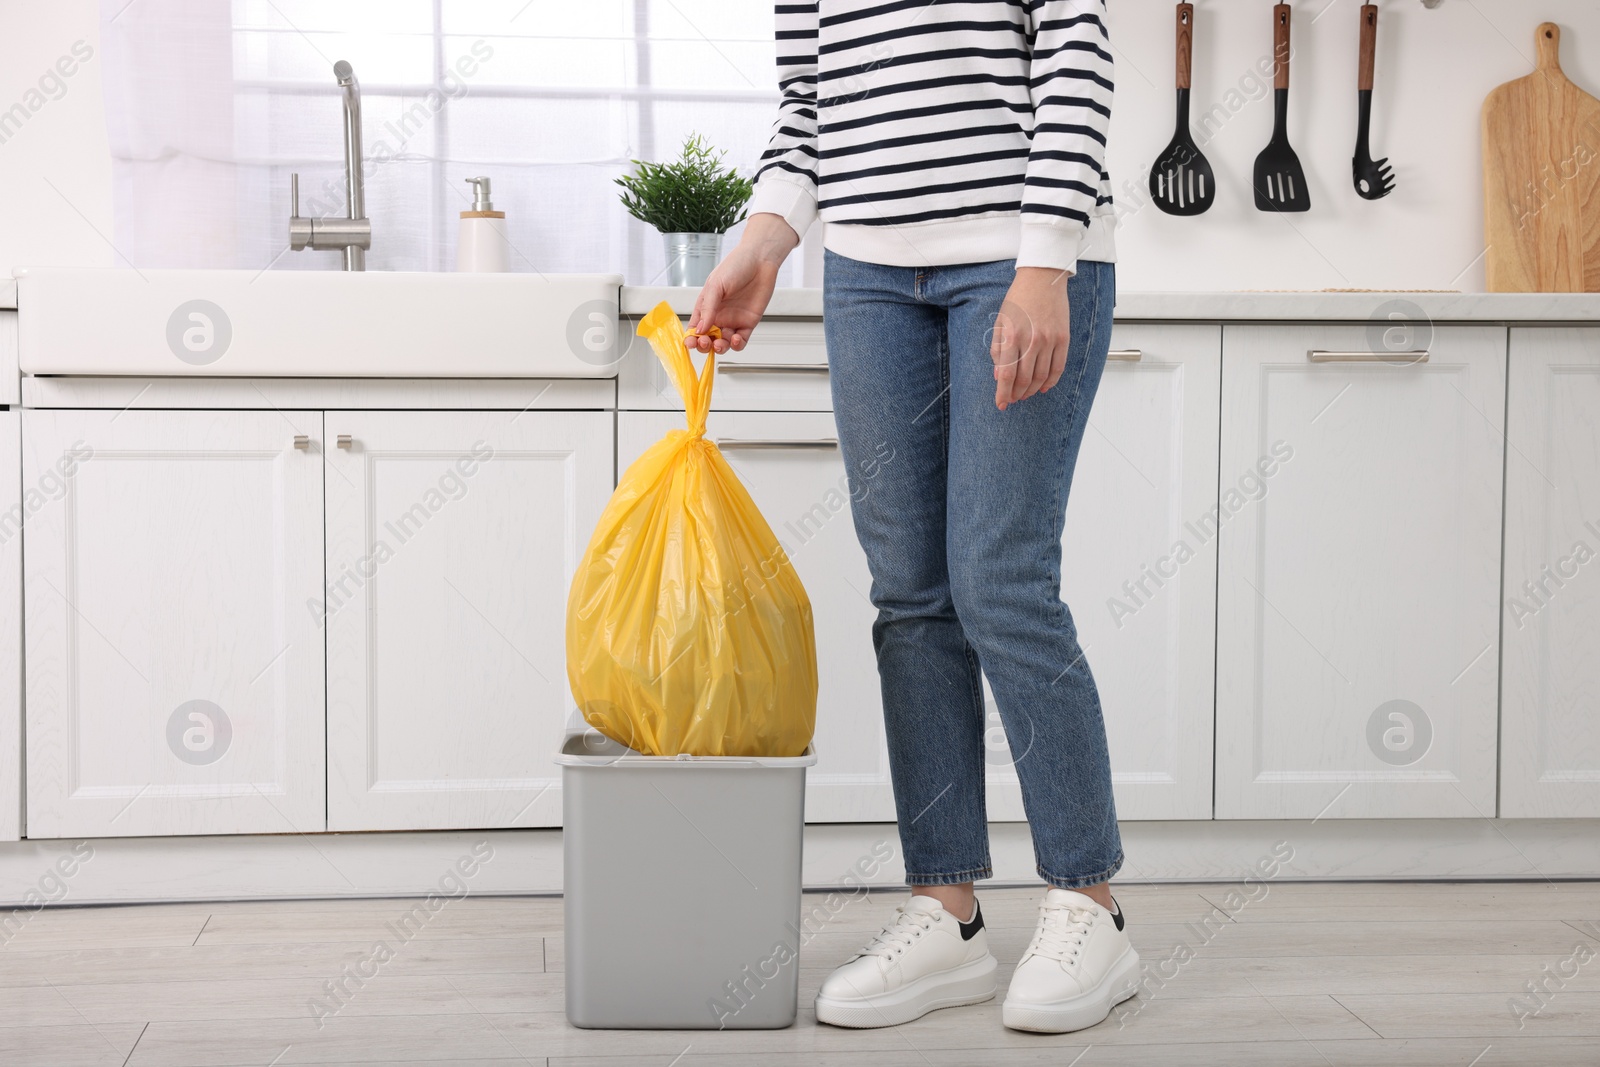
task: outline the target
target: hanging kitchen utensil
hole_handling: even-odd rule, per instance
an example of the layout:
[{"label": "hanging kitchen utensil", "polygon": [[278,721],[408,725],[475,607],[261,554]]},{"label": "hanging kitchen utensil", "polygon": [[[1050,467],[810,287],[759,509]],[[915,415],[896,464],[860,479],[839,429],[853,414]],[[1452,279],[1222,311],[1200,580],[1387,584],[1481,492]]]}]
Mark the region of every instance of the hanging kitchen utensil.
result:
[{"label": "hanging kitchen utensil", "polygon": [[1189,3],[1178,3],[1176,15],[1176,130],[1170,143],[1153,165],[1149,177],[1149,187],[1156,206],[1166,213],[1179,216],[1197,215],[1211,207],[1215,196],[1215,181],[1211,166],[1192,138],[1189,120],[1191,85],[1193,19],[1194,7]]},{"label": "hanging kitchen utensil", "polygon": [[1387,157],[1374,162],[1371,157],[1369,140],[1378,9],[1375,4],[1367,3],[1360,8],[1360,35],[1358,81],[1358,133],[1353,165],[1354,186],[1359,195],[1367,200],[1378,200],[1393,191],[1394,181]]},{"label": "hanging kitchen utensil", "polygon": [[1287,121],[1291,41],[1291,7],[1281,2],[1273,8],[1275,76],[1274,83],[1275,118],[1272,139],[1255,161],[1253,179],[1257,209],[1270,212],[1303,212],[1310,209],[1310,200],[1303,169],[1287,138]]},{"label": "hanging kitchen utensil", "polygon": [[1560,28],[1546,22],[1536,29],[1537,67],[1533,74],[1494,88],[1484,103],[1482,118],[1485,195],[1486,279],[1490,292],[1600,292],[1600,168],[1595,165],[1600,152],[1600,101],[1577,87],[1562,72],[1559,59]]}]

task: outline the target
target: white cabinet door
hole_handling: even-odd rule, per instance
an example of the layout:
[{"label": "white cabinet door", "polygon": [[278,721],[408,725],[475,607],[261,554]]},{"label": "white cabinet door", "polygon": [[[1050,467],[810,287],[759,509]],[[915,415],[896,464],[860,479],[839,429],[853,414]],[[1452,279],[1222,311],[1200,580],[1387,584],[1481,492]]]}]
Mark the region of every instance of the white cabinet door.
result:
[{"label": "white cabinet door", "polygon": [[565,674],[565,609],[570,580],[612,488],[614,416],[608,412],[329,412],[326,417],[328,439],[327,510],[329,827],[335,830],[437,829],[560,825],[559,772],[553,761],[574,708]]},{"label": "white cabinet door", "polygon": [[[881,696],[870,630],[877,611],[869,604],[870,576],[853,527],[844,465],[836,447],[825,447],[836,438],[830,413],[713,411],[708,421],[708,436],[725,441],[723,451],[779,539],[804,584],[813,607],[819,676],[815,742],[819,762],[807,775],[807,821],[894,821],[895,813],[882,720]],[[619,415],[619,470],[671,430],[684,426],[682,412],[624,412]]]},{"label": "white cabinet door", "polygon": [[20,488],[20,410],[0,411],[0,841],[18,841],[22,832],[23,791],[22,718],[22,527],[26,514]]},{"label": "white cabinet door", "polygon": [[1600,657],[1595,646],[1600,630],[1600,368],[1600,329],[1528,328],[1511,331],[1507,440],[1504,596],[1500,814],[1504,817],[1600,816]]},{"label": "white cabinet door", "polygon": [[325,829],[323,641],[315,609],[322,587],[322,416],[317,412],[29,411],[23,413],[23,476],[25,508],[27,831],[33,837],[307,832]]},{"label": "white cabinet door", "polygon": [[1495,810],[1501,507],[1506,330],[1496,327],[1439,327],[1426,332],[1427,361],[1373,361],[1375,326],[1260,326],[1225,327],[1218,609],[1216,815],[1222,818],[1494,816]]},{"label": "white cabinet door", "polygon": [[[1072,612],[1084,653],[1099,688],[1111,759],[1119,819],[1203,819],[1211,817],[1216,551],[1216,529],[1210,520],[1216,506],[1221,330],[1218,326],[1118,325],[1075,469],[1064,532],[1062,596]],[[999,715],[991,696],[988,711],[988,806],[991,819],[1023,820],[1020,790]]]}]

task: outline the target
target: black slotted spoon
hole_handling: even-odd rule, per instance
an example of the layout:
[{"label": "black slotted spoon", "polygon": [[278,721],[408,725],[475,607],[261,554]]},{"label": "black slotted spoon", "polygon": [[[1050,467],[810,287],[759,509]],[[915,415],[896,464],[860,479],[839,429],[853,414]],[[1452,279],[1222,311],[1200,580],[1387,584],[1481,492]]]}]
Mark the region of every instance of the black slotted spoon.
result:
[{"label": "black slotted spoon", "polygon": [[1176,131],[1170,143],[1153,165],[1149,177],[1149,188],[1156,206],[1166,213],[1179,216],[1198,215],[1211,207],[1215,197],[1215,181],[1211,166],[1192,138],[1189,120],[1191,87],[1193,4],[1179,2],[1177,9],[1176,69],[1177,109]]},{"label": "black slotted spoon", "polygon": [[1310,201],[1303,168],[1288,140],[1287,127],[1291,41],[1291,7],[1284,2],[1274,6],[1275,114],[1272,139],[1255,161],[1253,181],[1257,209],[1270,212],[1302,212],[1310,210]]}]

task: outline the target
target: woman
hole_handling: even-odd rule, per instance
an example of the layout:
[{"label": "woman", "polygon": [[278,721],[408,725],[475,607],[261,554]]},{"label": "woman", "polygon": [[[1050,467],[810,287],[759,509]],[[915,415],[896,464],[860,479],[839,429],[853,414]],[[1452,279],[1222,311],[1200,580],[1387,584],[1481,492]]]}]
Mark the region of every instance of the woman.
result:
[{"label": "woman", "polygon": [[984,703],[979,669],[988,677],[1014,756],[1045,894],[1034,939],[1012,976],[1002,1016],[1009,1027],[1058,1033],[1095,1024],[1135,991],[1140,969],[1108,882],[1123,863],[1098,693],[1059,592],[1062,526],[1072,472],[1109,346],[1115,285],[1110,180],[1102,165],[1113,89],[1104,0],[797,0],[777,4],[781,105],[742,239],[704,286],[689,325],[694,332],[720,326],[722,339],[696,338],[700,351],[741,350],[769,303],[779,266],[817,216],[824,222],[824,320],[841,450],[852,476],[886,454],[868,493],[851,493],[854,525],[869,562],[887,740],[910,897],[892,923],[824,981],[815,1004],[819,1021],[857,1027],[902,1024],[933,1009],[993,999],[998,964],[989,951],[972,883],[991,876],[984,798]]}]

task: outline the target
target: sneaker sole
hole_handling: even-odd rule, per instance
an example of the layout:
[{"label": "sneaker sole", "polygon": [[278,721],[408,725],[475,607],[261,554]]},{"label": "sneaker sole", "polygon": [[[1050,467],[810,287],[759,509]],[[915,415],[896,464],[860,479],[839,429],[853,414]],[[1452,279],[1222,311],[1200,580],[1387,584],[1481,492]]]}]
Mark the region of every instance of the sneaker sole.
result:
[{"label": "sneaker sole", "polygon": [[981,1003],[992,1000],[997,992],[997,960],[991,955],[949,971],[926,976],[909,985],[886,994],[847,1000],[819,995],[814,1003],[818,1022],[846,1028],[875,1028],[908,1023],[936,1009]]},{"label": "sneaker sole", "polygon": [[1103,1021],[1115,1005],[1137,994],[1140,975],[1140,962],[1137,953],[1130,947],[1108,973],[1107,977],[1095,988],[1070,998],[1051,1003],[1014,1003],[1008,999],[1002,1009],[1002,1021],[1009,1028],[1031,1032],[1062,1033],[1085,1029]]}]

